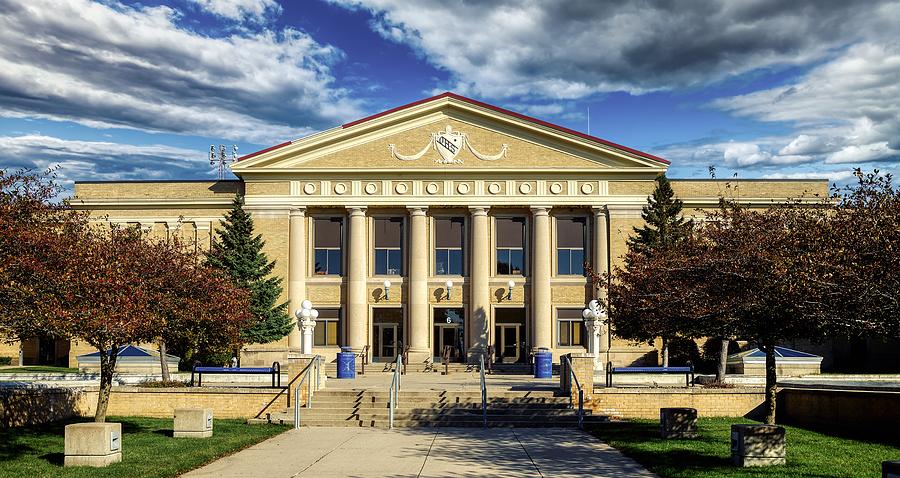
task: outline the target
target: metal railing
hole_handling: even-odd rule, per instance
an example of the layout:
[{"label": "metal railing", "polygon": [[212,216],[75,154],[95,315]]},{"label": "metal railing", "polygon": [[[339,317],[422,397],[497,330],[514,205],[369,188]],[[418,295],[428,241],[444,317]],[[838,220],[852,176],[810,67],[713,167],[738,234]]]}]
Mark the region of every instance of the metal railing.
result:
[{"label": "metal railing", "polygon": [[578,394],[578,425],[579,429],[583,429],[584,407],[584,398],[583,389],[578,380],[573,369],[571,361],[568,356],[563,355],[562,358],[566,363],[566,367],[571,381],[569,384],[567,392],[570,398],[570,407],[574,408],[574,402],[571,391],[571,383],[575,383]]},{"label": "metal railing", "polygon": [[393,374],[392,381],[390,386],[388,406],[389,410],[389,428],[392,429],[394,420],[394,411],[399,402],[399,396],[401,385],[401,378],[402,374],[401,371],[404,364],[403,353],[401,352],[397,354],[395,370]]},{"label": "metal railing", "polygon": [[480,361],[480,368],[479,366],[480,374],[481,396],[482,400],[482,413],[483,427],[487,428],[487,399],[486,384],[485,373],[484,366],[485,368],[484,354],[479,355]]},{"label": "metal railing", "polygon": [[[308,388],[307,393],[306,408],[312,408],[314,392],[321,388],[321,378],[322,356],[316,355],[301,373],[302,377],[296,387],[294,399],[294,418],[295,428],[300,428],[300,412],[301,392],[304,381]],[[314,373],[315,377],[310,379],[310,373]]]}]

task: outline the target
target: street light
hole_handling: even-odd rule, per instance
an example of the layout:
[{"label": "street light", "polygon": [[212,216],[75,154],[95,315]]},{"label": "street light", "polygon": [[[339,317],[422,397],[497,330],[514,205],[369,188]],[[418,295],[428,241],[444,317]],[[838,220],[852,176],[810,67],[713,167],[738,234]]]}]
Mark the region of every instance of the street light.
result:
[{"label": "street light", "polygon": [[446,294],[446,299],[449,300],[451,299],[451,292],[454,285],[454,283],[452,280],[448,280],[445,282]]},{"label": "street light", "polygon": [[298,324],[302,333],[301,354],[311,354],[313,346],[313,332],[316,325],[316,320],[319,315],[319,311],[313,308],[313,304],[308,300],[301,301],[301,308],[295,311],[295,315],[298,320]]},{"label": "street light", "polygon": [[[589,348],[588,352],[594,356],[594,370],[602,370],[603,366],[599,356],[600,354],[600,342],[603,332],[602,328],[607,321],[607,316],[605,312],[602,308],[599,301],[595,300],[591,300],[583,311],[582,314],[590,340],[588,344]],[[607,363],[609,351],[607,347]]]},{"label": "street light", "polygon": [[507,284],[508,288],[508,290],[506,300],[511,300],[512,292],[516,284],[514,280],[509,280]]},{"label": "street light", "polygon": [[386,280],[383,282],[384,296],[384,300],[389,301],[389,293],[391,286],[392,285],[390,280]]}]

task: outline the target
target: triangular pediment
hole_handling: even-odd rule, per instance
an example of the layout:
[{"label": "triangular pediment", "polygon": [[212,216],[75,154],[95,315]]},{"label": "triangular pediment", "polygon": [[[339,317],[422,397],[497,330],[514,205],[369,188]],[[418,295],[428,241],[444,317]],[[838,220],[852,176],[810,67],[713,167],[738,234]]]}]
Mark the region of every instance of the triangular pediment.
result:
[{"label": "triangular pediment", "polygon": [[511,112],[448,94],[396,109],[298,140],[282,144],[242,158],[232,169],[236,174],[297,171],[302,170],[445,170],[449,171],[482,170],[578,170],[649,172],[666,170],[667,162],[653,156]]}]

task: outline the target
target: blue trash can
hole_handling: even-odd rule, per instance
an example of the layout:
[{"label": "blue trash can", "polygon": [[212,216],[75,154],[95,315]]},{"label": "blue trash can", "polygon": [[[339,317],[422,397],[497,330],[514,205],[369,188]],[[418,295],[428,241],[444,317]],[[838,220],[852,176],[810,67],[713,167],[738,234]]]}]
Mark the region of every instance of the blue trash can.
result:
[{"label": "blue trash can", "polygon": [[341,351],[337,355],[337,379],[351,379],[356,378],[355,359],[356,358],[355,354],[350,347],[341,347]]},{"label": "blue trash can", "polygon": [[534,378],[552,378],[552,354],[549,350],[543,349],[535,353],[534,358]]}]

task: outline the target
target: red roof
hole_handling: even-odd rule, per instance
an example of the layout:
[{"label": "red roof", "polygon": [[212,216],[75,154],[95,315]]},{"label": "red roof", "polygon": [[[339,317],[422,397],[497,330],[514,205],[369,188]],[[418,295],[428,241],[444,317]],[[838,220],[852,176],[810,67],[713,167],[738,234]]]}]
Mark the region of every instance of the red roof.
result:
[{"label": "red roof", "polygon": [[[344,129],[361,124],[386,115],[443,98],[451,98],[477,106],[492,110],[510,116],[582,138],[631,153],[641,157],[667,164],[671,164],[668,160],[631,148],[561,126],[486,103],[469,98],[450,92],[445,92],[438,95],[420,100],[400,106],[357,120],[344,124],[340,127]],[[291,140],[247,155],[238,159],[239,161],[292,144]]]}]

